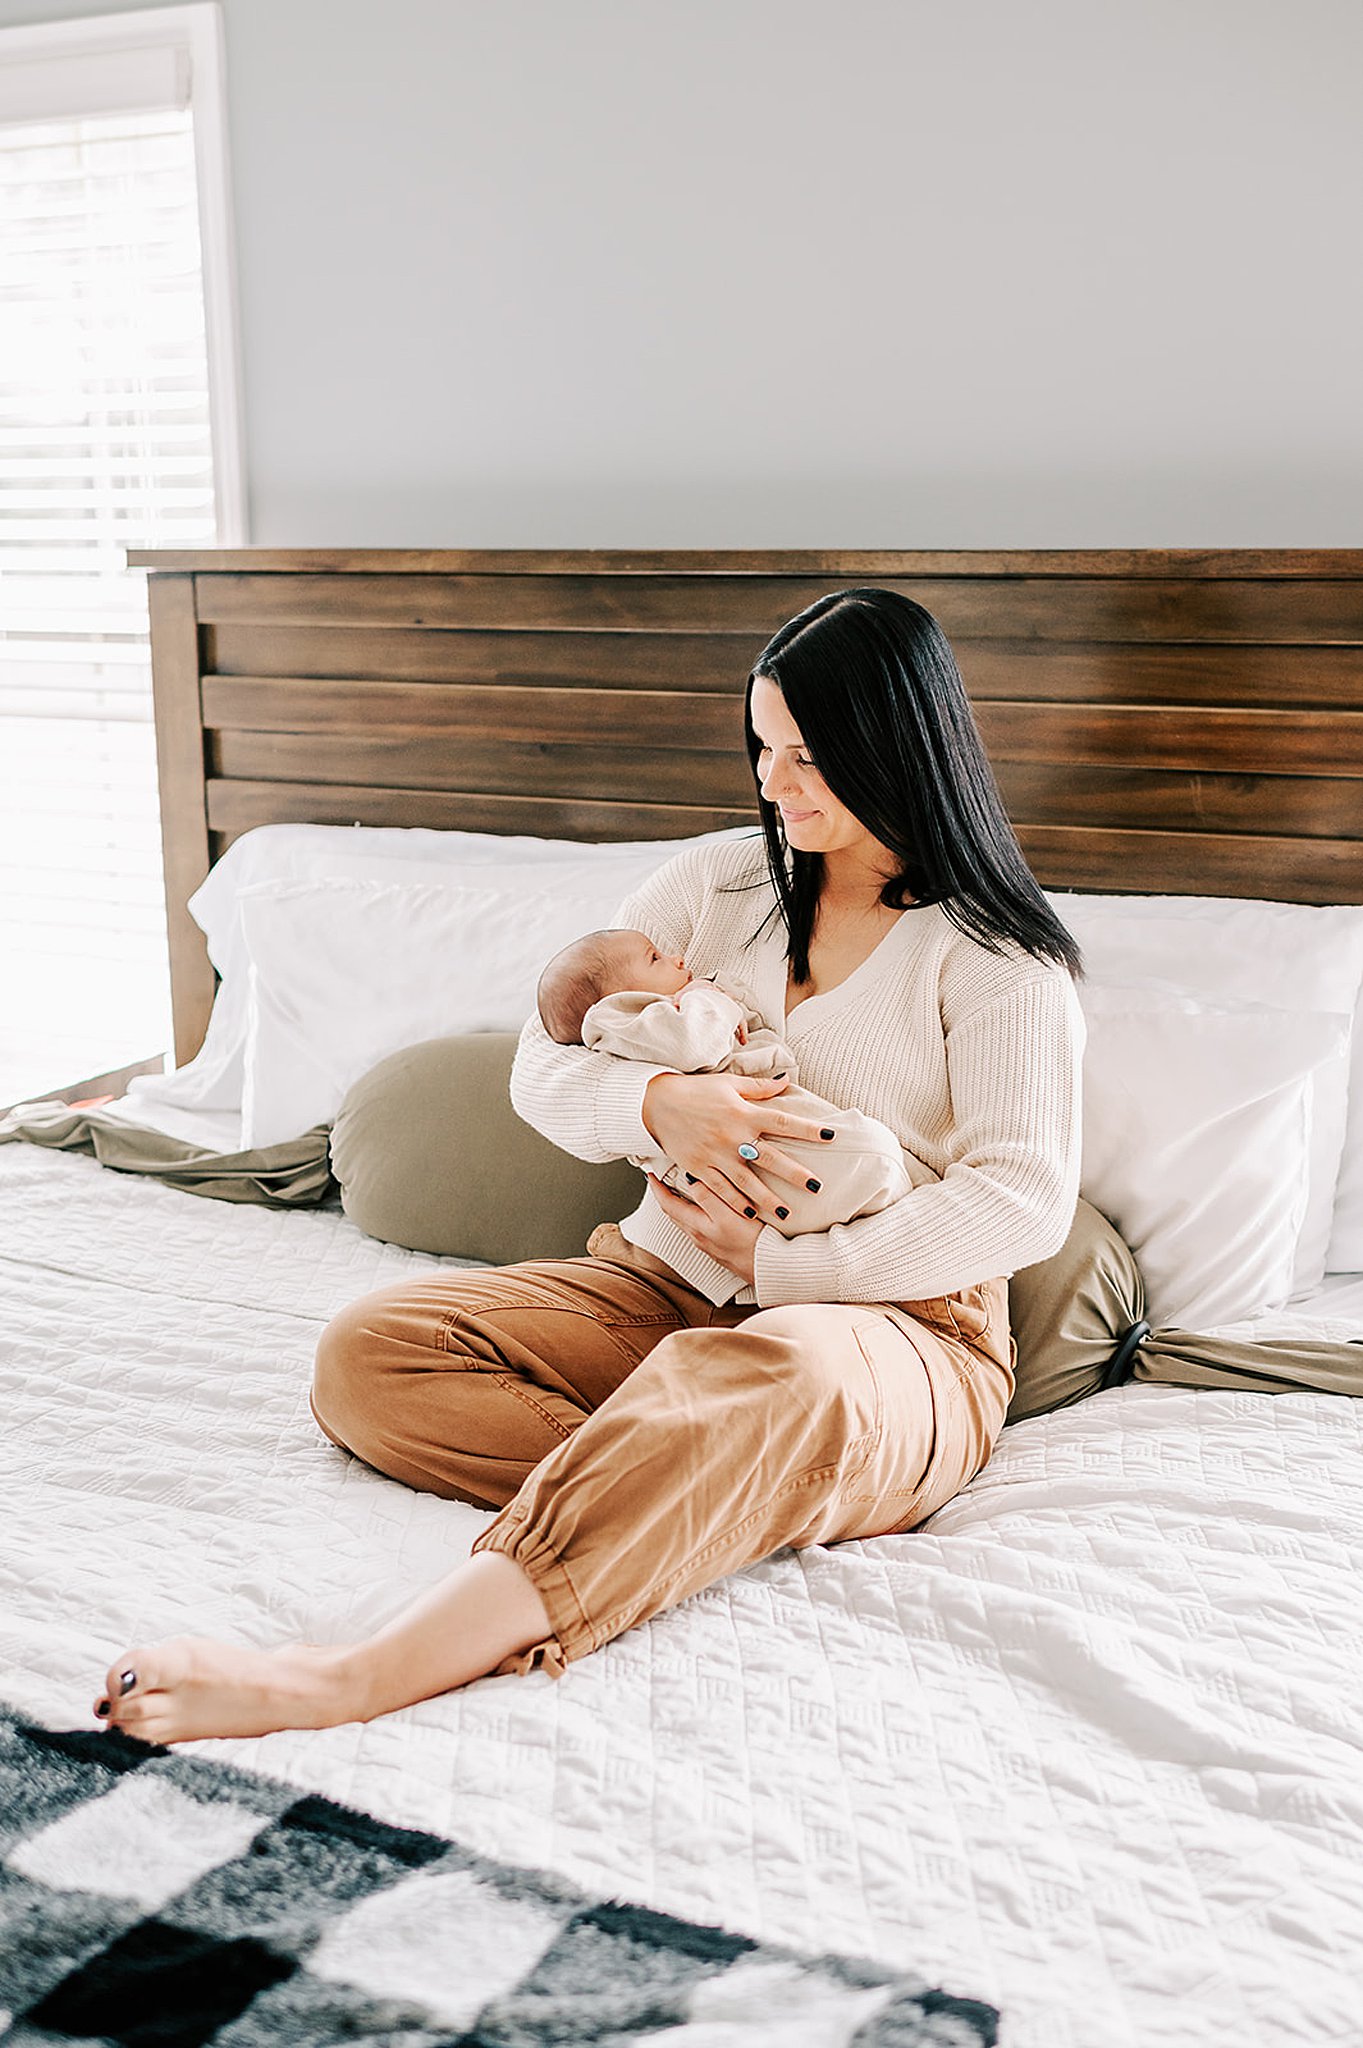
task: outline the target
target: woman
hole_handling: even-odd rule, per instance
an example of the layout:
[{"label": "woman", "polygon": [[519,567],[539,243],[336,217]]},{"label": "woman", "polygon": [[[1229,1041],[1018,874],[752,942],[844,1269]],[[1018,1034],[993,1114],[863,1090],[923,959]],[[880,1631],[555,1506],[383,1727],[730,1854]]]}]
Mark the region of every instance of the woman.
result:
[{"label": "woman", "polygon": [[409,1485],[501,1509],[464,1563],[366,1644],[259,1652],[185,1638],[118,1658],[96,1711],[127,1732],[155,1742],[365,1719],[493,1673],[562,1666],[715,1579],[778,1549],[907,1530],[950,1499],[989,1458],[1013,1387],[1005,1276],[1058,1250],[1076,1207],[1081,1026],[1072,983],[1078,952],[1028,872],[1000,804],[949,646],[928,613],[894,592],[865,588],[824,597],[775,635],[749,678],[746,727],[765,844],[724,840],[677,857],[621,909],[620,918],[700,973],[738,978],[793,1047],[805,1086],[885,1120],[936,1177],[879,1214],[789,1240],[774,1228],[784,1178],[806,1182],[781,1141],[822,1137],[818,1126],[781,1109],[782,1081],[658,1070],[552,1041],[535,1018],[523,1032],[511,1087],[520,1114],[569,1151],[597,1160],[661,1148],[684,1167],[688,1197],[652,1181],[635,1215],[594,1232],[587,1258],[439,1274],[366,1297],[333,1322],[319,1346],[313,1409],[330,1438]]}]

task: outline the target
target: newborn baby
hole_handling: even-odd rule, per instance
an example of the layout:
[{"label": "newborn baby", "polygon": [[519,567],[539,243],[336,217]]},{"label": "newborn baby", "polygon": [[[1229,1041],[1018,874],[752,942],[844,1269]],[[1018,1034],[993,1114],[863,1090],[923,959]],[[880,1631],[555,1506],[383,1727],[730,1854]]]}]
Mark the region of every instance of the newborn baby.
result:
[{"label": "newborn baby", "polygon": [[[603,930],[588,935],[557,954],[542,974],[537,996],[540,1019],[552,1039],[683,1072],[723,1071],[763,1078],[789,1076],[792,1085],[778,1098],[781,1107],[815,1118],[837,1134],[834,1142],[782,1138],[781,1147],[797,1158],[808,1158],[818,1191],[780,1181],[779,1197],[789,1216],[773,1225],[786,1236],[821,1230],[885,1208],[919,1184],[937,1177],[903,1148],[889,1127],[857,1110],[841,1110],[796,1084],[795,1060],[787,1047],[739,995],[714,981],[693,978],[681,957],[662,954],[641,930]],[[636,1156],[633,1162],[685,1195],[685,1177],[672,1159],[657,1153]]]}]

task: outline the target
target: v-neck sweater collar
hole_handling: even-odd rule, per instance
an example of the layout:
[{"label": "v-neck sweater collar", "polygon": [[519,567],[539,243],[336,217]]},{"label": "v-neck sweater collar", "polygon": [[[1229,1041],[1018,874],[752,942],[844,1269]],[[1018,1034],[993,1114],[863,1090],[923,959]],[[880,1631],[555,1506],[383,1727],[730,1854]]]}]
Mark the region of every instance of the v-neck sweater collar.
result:
[{"label": "v-neck sweater collar", "polygon": [[926,930],[932,906],[912,906],[903,910],[866,956],[839,983],[788,1005],[789,963],[785,950],[785,928],[778,926],[773,941],[779,956],[779,984],[783,1025],[781,1035],[789,1041],[823,1025],[874,985],[881,977],[907,965],[904,954]]}]

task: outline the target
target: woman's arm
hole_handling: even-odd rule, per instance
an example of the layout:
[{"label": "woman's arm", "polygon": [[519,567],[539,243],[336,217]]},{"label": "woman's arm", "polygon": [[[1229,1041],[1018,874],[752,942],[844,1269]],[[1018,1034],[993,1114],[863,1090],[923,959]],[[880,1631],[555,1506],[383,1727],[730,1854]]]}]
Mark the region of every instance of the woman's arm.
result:
[{"label": "woman's arm", "polygon": [[[510,1077],[510,1096],[517,1115],[557,1146],[583,1160],[605,1161],[651,1153],[656,1146],[642,1119],[643,1095],[651,1079],[670,1070],[551,1040],[537,1015],[532,1015],[522,1030]],[[661,947],[662,939],[650,933]]]},{"label": "woman's arm", "polygon": [[1083,1023],[1072,981],[1060,972],[1028,982],[960,1021],[946,1035],[946,1056],[954,1117],[953,1158],[941,1180],[920,1187],[878,1214],[789,1240],[766,1228],[757,1242],[754,1265],[756,1291],[764,1307],[794,1302],[928,1300],[1043,1260],[1061,1246],[1073,1217],[1079,1178]]}]

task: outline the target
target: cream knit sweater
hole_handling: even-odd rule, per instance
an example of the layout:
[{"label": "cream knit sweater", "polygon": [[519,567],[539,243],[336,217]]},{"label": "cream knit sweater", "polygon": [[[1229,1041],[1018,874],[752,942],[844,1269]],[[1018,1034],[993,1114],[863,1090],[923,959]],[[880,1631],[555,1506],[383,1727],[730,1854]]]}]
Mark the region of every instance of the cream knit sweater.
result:
[{"label": "cream knit sweater", "polygon": [[[802,1085],[838,1104],[878,1117],[939,1177],[874,1215],[788,1240],[768,1226],[758,1238],[752,1291],[666,1217],[650,1191],[620,1229],[630,1242],[662,1259],[713,1302],[781,1303],[927,1300],[1038,1262],[1061,1247],[1073,1216],[1079,1178],[1082,1015],[1069,973],[1011,947],[997,955],[957,930],[936,905],[907,909],[868,958],[840,985],[787,1010],[786,935],[774,902],[760,838],[705,844],[680,854],[623,904],[615,923],[646,931],[661,951],[682,953],[693,974],[739,983],[796,1055]],[[522,1033],[510,1083],[517,1113],[562,1149],[587,1160],[605,1160],[657,1150],[641,1116],[648,1080],[667,1069],[554,1042],[534,1015]]]}]

